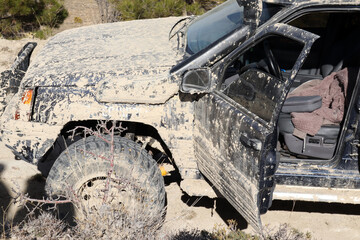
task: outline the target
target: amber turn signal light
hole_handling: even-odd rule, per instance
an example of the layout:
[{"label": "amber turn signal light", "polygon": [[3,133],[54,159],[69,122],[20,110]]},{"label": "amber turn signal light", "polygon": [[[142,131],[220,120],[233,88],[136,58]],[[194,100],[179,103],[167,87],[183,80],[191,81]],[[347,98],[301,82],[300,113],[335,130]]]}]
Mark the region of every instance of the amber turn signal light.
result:
[{"label": "amber turn signal light", "polygon": [[22,103],[25,104],[31,104],[32,99],[33,95],[33,90],[31,89],[27,89],[29,90],[25,90],[22,96]]}]

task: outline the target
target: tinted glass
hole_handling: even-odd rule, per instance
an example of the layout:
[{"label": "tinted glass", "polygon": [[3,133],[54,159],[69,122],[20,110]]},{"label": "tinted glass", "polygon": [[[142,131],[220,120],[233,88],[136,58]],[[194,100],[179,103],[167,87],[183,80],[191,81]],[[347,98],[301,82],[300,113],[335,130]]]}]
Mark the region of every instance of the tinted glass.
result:
[{"label": "tinted glass", "polygon": [[[272,74],[270,70],[270,62],[265,51],[272,51],[274,56],[275,65],[279,65],[282,72],[292,69],[303,48],[303,44],[288,38],[274,35],[264,39],[237,57],[227,68],[225,73],[225,77],[220,88],[223,93],[248,110],[267,122],[271,121],[274,110],[276,106],[280,102],[283,91],[285,85],[285,81]],[[291,49],[291,52],[287,53],[286,49]],[[288,56],[286,60],[282,55]]]},{"label": "tinted glass", "polygon": [[[235,0],[230,0],[199,17],[190,25],[187,31],[187,42],[186,51],[190,54],[194,54],[200,51],[236,29],[243,27],[243,14],[244,8],[239,6]],[[263,3],[263,9],[260,21],[260,24],[262,24],[272,17],[276,13],[281,10],[283,6],[277,4],[267,3]]]}]

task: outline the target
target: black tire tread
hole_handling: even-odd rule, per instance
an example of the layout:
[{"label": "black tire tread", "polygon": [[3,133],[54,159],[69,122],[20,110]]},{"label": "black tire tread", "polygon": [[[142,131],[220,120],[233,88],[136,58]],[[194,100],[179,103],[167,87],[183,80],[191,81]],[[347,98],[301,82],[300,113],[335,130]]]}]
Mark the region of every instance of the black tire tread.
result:
[{"label": "black tire tread", "polygon": [[[111,146],[99,137],[91,136],[78,141],[71,145],[61,153],[51,169],[47,178],[45,187],[46,191],[49,195],[67,196],[67,192],[80,181],[90,175],[100,172],[105,174],[110,168],[109,161],[102,159],[103,155],[109,159]],[[123,175],[128,174],[139,177],[136,181],[141,180],[141,185],[146,188],[153,203],[153,207],[158,208],[163,208],[165,204],[165,191],[163,178],[155,160],[151,157],[149,153],[138,144],[129,139],[115,136],[114,139],[114,160],[115,164],[114,169],[115,174]],[[106,138],[110,140],[111,137]]]}]

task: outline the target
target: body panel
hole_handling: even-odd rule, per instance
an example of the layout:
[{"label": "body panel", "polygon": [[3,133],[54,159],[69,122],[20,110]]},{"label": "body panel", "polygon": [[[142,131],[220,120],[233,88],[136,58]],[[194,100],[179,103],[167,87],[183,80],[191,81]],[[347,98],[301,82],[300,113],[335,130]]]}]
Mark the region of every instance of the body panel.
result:
[{"label": "body panel", "polygon": [[[113,23],[91,26],[68,30],[58,34],[50,40],[38,55],[25,75],[22,85],[27,87],[48,86],[75,86],[80,87],[99,84],[97,97],[99,101],[149,103],[156,103],[163,102],[176,93],[178,83],[169,78],[169,70],[178,61],[182,59],[182,55],[177,53],[176,42],[169,42],[167,36],[170,28],[179,18],[174,17],[163,19],[154,19]],[[144,34],[143,29],[150,31],[150,35]],[[113,89],[111,96],[108,89]],[[154,87],[159,87],[161,82],[161,90]]]},{"label": "body panel", "polygon": [[[95,100],[96,87],[88,87],[81,89],[74,87],[56,88],[58,87],[46,87],[37,89],[37,96],[34,106],[33,122],[26,122],[22,120],[14,120],[12,114],[15,112],[16,104],[8,105],[2,117],[1,133],[1,140],[5,142],[24,157],[28,162],[37,163],[55,141],[61,130],[68,122],[74,122],[88,120],[110,120],[140,122],[154,127],[172,152],[173,156],[181,162],[190,162],[194,160],[193,151],[189,150],[186,155],[181,151],[182,147],[192,148],[192,135],[187,133],[193,132],[193,103],[190,101],[183,101],[178,94],[167,101],[166,104],[154,105],[119,104],[113,103],[100,103]],[[19,93],[15,96],[20,102],[21,97]],[[33,149],[31,151],[25,150],[25,148]],[[50,100],[53,104],[48,104]],[[192,166],[196,169],[196,164]]]}]

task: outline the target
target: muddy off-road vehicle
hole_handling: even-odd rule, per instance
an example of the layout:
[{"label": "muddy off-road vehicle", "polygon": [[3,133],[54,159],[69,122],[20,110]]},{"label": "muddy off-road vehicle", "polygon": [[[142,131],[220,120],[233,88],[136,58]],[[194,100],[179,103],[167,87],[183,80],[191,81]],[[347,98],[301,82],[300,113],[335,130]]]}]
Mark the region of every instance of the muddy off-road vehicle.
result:
[{"label": "muddy off-road vehicle", "polygon": [[[2,73],[3,112],[1,119],[1,140],[20,158],[39,166],[52,166],[49,172],[43,171],[47,177],[46,188],[49,194],[63,194],[69,188],[78,193],[84,203],[98,197],[109,173],[109,152],[114,152],[113,172],[124,179],[132,179],[130,185],[123,189],[120,179],[111,182],[120,189],[116,194],[119,204],[127,204],[137,197],[133,188],[146,188],[148,193],[142,202],[149,210],[162,208],[165,203],[164,183],[159,166],[165,158],[181,176],[181,188],[191,196],[224,196],[255,229],[261,230],[260,215],[265,213],[271,205],[273,198],[346,203],[358,203],[360,183],[358,155],[360,101],[358,97],[360,56],[360,1],[301,1],[273,0],[269,1],[241,0],[230,0],[199,17],[154,19],[97,25],[64,31],[50,39],[28,68],[31,53],[36,44],[28,43],[19,54],[11,70]],[[83,129],[96,130],[100,123],[107,129],[116,126],[114,134],[93,135]]]}]

